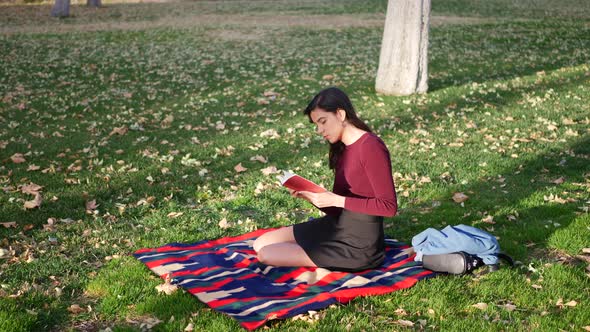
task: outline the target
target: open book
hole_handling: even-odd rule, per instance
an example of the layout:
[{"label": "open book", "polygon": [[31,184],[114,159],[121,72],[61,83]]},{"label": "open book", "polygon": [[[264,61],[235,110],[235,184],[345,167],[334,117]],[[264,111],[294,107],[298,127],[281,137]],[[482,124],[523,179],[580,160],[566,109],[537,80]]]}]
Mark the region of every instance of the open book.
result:
[{"label": "open book", "polygon": [[302,177],[296,174],[285,171],[283,175],[279,179],[282,185],[290,189],[297,191],[307,191],[316,193],[325,192],[326,189],[318,185],[313,182]]}]

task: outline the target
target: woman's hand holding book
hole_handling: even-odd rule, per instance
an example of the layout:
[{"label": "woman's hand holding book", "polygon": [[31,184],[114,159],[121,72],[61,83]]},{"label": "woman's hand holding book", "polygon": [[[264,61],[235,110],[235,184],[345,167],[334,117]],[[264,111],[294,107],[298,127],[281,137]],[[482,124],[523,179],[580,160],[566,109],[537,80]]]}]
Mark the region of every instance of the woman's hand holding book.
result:
[{"label": "woman's hand holding book", "polygon": [[330,207],[339,207],[344,208],[345,200],[344,196],[337,195],[331,192],[327,191],[317,193],[306,191],[295,192],[296,196],[293,197],[301,197],[305,199],[314,205],[319,208]]}]

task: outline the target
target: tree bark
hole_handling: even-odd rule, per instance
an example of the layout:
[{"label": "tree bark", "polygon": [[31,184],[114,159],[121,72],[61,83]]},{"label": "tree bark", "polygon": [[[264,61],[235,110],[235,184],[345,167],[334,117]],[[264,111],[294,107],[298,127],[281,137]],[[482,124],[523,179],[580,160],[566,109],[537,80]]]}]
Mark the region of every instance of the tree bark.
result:
[{"label": "tree bark", "polygon": [[101,0],[87,0],[87,6],[90,7],[101,7],[101,4],[102,6]]},{"label": "tree bark", "polygon": [[428,88],[427,80],[428,76],[427,57],[431,0],[389,0],[388,4],[385,24],[376,83],[376,91],[388,95],[407,95],[426,92]]},{"label": "tree bark", "polygon": [[67,17],[69,16],[70,4],[70,0],[55,0],[55,3],[51,11],[51,16],[56,17]]}]

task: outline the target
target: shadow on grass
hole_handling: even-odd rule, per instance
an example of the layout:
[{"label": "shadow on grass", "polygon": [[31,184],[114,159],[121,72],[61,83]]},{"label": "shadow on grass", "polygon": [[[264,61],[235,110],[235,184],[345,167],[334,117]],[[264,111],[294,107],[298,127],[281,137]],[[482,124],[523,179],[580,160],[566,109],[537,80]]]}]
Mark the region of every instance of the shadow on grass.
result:
[{"label": "shadow on grass", "polygon": [[579,51],[587,48],[590,44],[590,26],[567,20],[542,21],[474,25],[467,28],[459,26],[450,26],[432,30],[429,60],[429,93],[450,87],[473,82],[483,83],[491,80],[510,79],[534,74],[541,71],[550,71],[565,67],[575,66],[587,63],[590,59],[589,53]]},{"label": "shadow on grass", "polygon": [[[0,298],[0,331],[9,331],[13,332],[28,331],[46,331],[50,330],[52,326],[56,326],[67,320],[69,314],[64,304],[52,298],[36,292],[30,292],[16,299],[6,298]],[[23,308],[28,310],[24,312]]]},{"label": "shadow on grass", "polygon": [[[574,183],[585,183],[590,175],[590,137],[584,137],[562,151],[554,151],[537,157],[525,163],[513,162],[504,167],[501,178],[490,176],[459,190],[451,190],[436,199],[443,202],[440,207],[432,207],[431,202],[408,208],[401,217],[404,221],[395,223],[396,229],[388,232],[398,237],[401,232],[409,242],[412,236],[429,227],[442,228],[446,225],[467,224],[487,230],[497,236],[504,251],[518,259],[526,260],[531,258],[531,252],[541,250],[546,252],[556,249],[575,255],[587,244],[587,231],[582,220],[588,219],[588,214],[577,209],[584,203],[585,192],[584,188],[568,185]],[[469,197],[463,207],[449,199],[455,191],[465,192]],[[561,177],[565,178],[564,184],[555,184],[553,181]],[[553,239],[553,234],[563,232],[568,236],[559,235],[560,240]],[[481,221],[488,215],[493,217],[493,223]],[[563,197],[571,197],[571,193],[575,195],[574,201],[568,201]],[[411,218],[419,218],[420,222],[411,222]],[[545,199],[551,195],[559,197]]]},{"label": "shadow on grass", "polygon": [[[412,112],[407,112],[395,115],[396,127],[406,130],[412,130],[417,128],[417,122],[435,123],[440,116],[445,116],[449,113],[468,114],[477,110],[487,110],[497,117],[513,115],[513,110],[505,107],[516,107],[523,104],[527,95],[532,98],[542,97],[551,90],[554,96],[570,91],[575,87],[587,85],[590,79],[582,66],[580,69],[566,74],[554,75],[550,71],[545,75],[537,76],[535,82],[532,77],[524,81],[512,81],[506,84],[498,80],[498,85],[508,85],[509,89],[492,89],[496,92],[488,92],[484,94],[477,92],[478,88],[468,85],[455,88],[464,93],[465,98],[457,98],[449,94],[440,94],[438,105],[417,106]],[[383,118],[378,118],[374,123],[376,128],[392,118],[385,113]],[[486,91],[494,87],[494,82],[485,82]],[[540,114],[544,112],[536,111]],[[558,70],[571,68],[563,68]]]}]

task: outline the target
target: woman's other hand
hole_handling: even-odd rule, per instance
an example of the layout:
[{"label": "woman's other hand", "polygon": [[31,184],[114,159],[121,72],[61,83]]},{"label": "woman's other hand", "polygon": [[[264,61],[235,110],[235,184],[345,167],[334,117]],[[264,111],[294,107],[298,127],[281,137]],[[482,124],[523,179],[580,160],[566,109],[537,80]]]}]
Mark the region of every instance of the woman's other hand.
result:
[{"label": "woman's other hand", "polygon": [[307,191],[299,191],[301,192],[296,192],[297,196],[295,197],[301,197],[305,199],[314,205],[319,208],[330,207],[339,207],[344,208],[345,198],[344,196],[340,196],[328,191],[323,192],[319,193],[315,193]]},{"label": "woman's other hand", "polygon": [[289,188],[287,188],[289,192],[292,197],[299,197],[299,192]]}]

